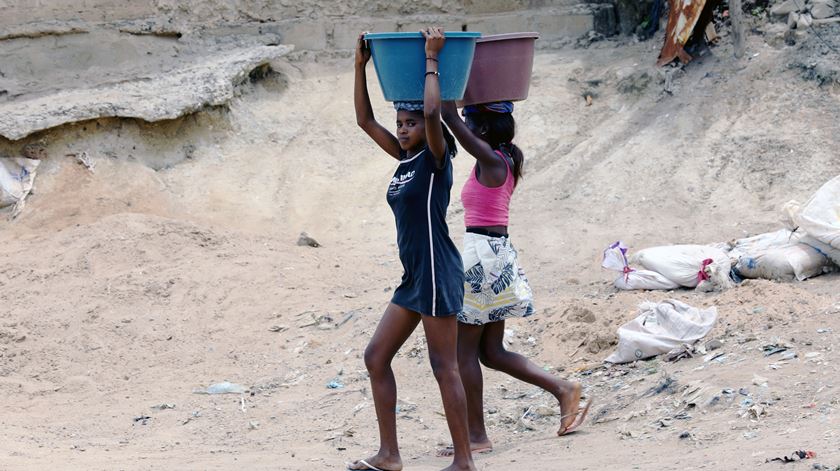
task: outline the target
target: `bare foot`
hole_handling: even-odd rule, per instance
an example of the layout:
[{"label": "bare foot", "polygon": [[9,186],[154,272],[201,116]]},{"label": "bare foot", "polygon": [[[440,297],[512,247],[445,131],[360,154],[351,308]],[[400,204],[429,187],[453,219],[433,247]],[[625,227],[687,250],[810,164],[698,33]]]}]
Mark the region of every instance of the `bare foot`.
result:
[{"label": "bare foot", "polygon": [[[480,442],[471,442],[470,444],[471,452],[475,454],[480,454],[489,453],[493,451],[492,442],[488,440]],[[444,448],[438,449],[435,456],[442,457],[449,457],[454,456],[454,447],[450,445]]]},{"label": "bare foot", "polygon": [[477,469],[474,464],[475,463],[470,462],[469,464],[460,466],[453,463],[453,464],[448,467],[443,469],[442,471],[477,471]]},{"label": "bare foot", "polygon": [[591,398],[582,411],[579,405],[582,392],[582,388],[580,383],[574,383],[571,391],[561,392],[559,400],[561,409],[561,426],[557,433],[560,436],[573,432],[583,423],[590,408],[592,403]]},{"label": "bare foot", "polygon": [[365,459],[358,460],[347,465],[347,470],[398,471],[402,471],[402,463],[400,457],[383,457],[379,455],[375,455],[375,456]]}]

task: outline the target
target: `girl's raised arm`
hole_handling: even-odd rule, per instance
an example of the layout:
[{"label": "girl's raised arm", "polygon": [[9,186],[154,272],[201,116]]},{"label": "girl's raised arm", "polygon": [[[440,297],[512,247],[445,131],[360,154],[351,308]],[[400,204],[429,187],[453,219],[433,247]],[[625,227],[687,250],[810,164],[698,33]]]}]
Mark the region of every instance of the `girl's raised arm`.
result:
[{"label": "girl's raised arm", "polygon": [[488,143],[474,134],[467,125],[458,115],[457,108],[455,102],[447,101],[442,104],[442,114],[444,121],[464,149],[478,160],[482,166],[488,166],[485,168],[504,168],[504,163],[498,156]]},{"label": "girl's raised arm", "polygon": [[370,58],[370,49],[366,46],[363,32],[358,39],[356,48],[355,63],[354,101],[357,123],[384,151],[396,159],[400,160],[400,146],[396,137],[384,127],[377,122],[374,116],[367,88],[367,83],[365,67]]},{"label": "girl's raised arm", "polygon": [[446,156],[446,144],[441,123],[440,109],[441,105],[438,66],[438,54],[445,42],[443,31],[438,27],[429,27],[422,31],[426,41],[425,47],[426,59],[426,71],[424,91],[424,114],[427,145],[434,157],[438,168],[443,168]]}]

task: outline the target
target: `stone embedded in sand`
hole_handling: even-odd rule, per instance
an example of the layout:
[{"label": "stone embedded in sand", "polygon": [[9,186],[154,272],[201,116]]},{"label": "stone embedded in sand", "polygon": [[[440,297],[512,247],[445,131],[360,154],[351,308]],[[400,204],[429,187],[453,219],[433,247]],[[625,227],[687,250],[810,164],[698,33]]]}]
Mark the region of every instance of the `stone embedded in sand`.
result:
[{"label": "stone embedded in sand", "polygon": [[814,19],[822,19],[829,18],[835,15],[835,6],[833,2],[819,2],[815,1],[812,6],[810,11],[811,15]]},{"label": "stone embedded in sand", "polygon": [[723,347],[723,343],[719,340],[715,339],[707,342],[705,346],[707,350],[711,351],[719,349]]},{"label": "stone embedded in sand", "polygon": [[793,29],[795,29],[799,20],[800,15],[796,12],[790,12],[788,16],[787,23],[788,28]]},{"label": "stone embedded in sand", "polygon": [[771,15],[783,17],[788,15],[789,13],[794,12],[801,11],[802,8],[804,8],[804,1],[800,0],[787,0],[773,7],[770,11]]},{"label": "stone embedded in sand", "polygon": [[322,246],[317,241],[309,236],[306,232],[302,232],[299,237],[297,244],[299,246],[307,246],[315,248]]},{"label": "stone embedded in sand", "polygon": [[810,13],[805,13],[800,15],[797,23],[797,29],[803,30],[809,28],[813,23],[813,19]]},{"label": "stone embedded in sand", "polygon": [[21,154],[25,157],[29,159],[39,160],[47,158],[47,155],[45,146],[39,143],[31,143],[24,146],[21,150]]}]

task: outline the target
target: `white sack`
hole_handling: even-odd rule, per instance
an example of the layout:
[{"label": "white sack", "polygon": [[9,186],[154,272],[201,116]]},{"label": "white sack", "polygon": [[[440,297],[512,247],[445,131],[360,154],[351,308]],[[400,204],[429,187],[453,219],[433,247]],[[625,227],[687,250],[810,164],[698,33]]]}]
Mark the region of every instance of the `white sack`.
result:
[{"label": "white sack", "polygon": [[619,340],[617,350],[604,361],[612,363],[625,363],[647,358],[666,353],[683,344],[691,344],[702,338],[710,332],[717,318],[717,311],[715,307],[701,310],[676,300],[665,300],[659,303],[645,302],[639,306],[640,315],[636,318],[618,329]]},{"label": "white sack", "polygon": [[796,279],[800,281],[822,274],[831,269],[831,262],[827,256],[818,249],[800,242],[804,238],[801,233],[793,233],[788,228],[777,231],[735,241],[730,255],[735,261],[735,271],[744,278],[760,278],[774,280],[791,280]]},{"label": "white sack", "polygon": [[804,235],[799,240],[801,244],[807,245],[813,248],[823,255],[829,258],[836,265],[840,266],[840,248],[835,248],[816,239],[808,235]]},{"label": "white sack", "polygon": [[840,176],[836,176],[818,189],[806,203],[797,208],[795,202],[788,203],[783,210],[788,213],[795,227],[798,227],[810,236],[837,249],[840,249]]},{"label": "white sack", "polygon": [[[710,283],[703,283],[704,290],[713,289],[724,289],[732,287],[734,284],[729,277],[731,263],[728,255],[722,250],[715,247],[699,245],[676,245],[647,248],[638,252],[631,257],[630,262],[641,266],[647,270],[651,270],[684,287],[695,288],[704,278],[708,278]],[[704,260],[711,260],[710,264],[704,266]]]},{"label": "white sack", "polygon": [[655,272],[647,270],[637,270],[629,267],[626,255],[628,249],[620,240],[607,248],[604,252],[602,263],[602,267],[622,273],[614,281],[615,288],[626,290],[644,289],[645,290],[669,290],[681,287],[676,283]]},{"label": "white sack", "polygon": [[39,160],[17,157],[15,158],[0,158],[0,208],[16,204],[20,200],[26,196],[30,191],[35,177],[35,171],[40,163]]}]

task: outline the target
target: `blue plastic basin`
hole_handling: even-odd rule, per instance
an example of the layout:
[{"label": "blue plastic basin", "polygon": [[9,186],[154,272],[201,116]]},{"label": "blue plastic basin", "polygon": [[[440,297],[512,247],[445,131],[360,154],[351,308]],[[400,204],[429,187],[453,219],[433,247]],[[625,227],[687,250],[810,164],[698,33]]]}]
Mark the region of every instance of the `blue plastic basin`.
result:
[{"label": "blue plastic basin", "polygon": [[[425,39],[420,32],[392,32],[390,33],[371,33],[364,36],[370,47],[375,69],[386,101],[423,101],[426,68],[425,53]],[[459,100],[463,98],[473,60],[476,40],[482,34],[477,32],[444,32],[446,41],[438,56],[439,78],[442,100]]]}]

